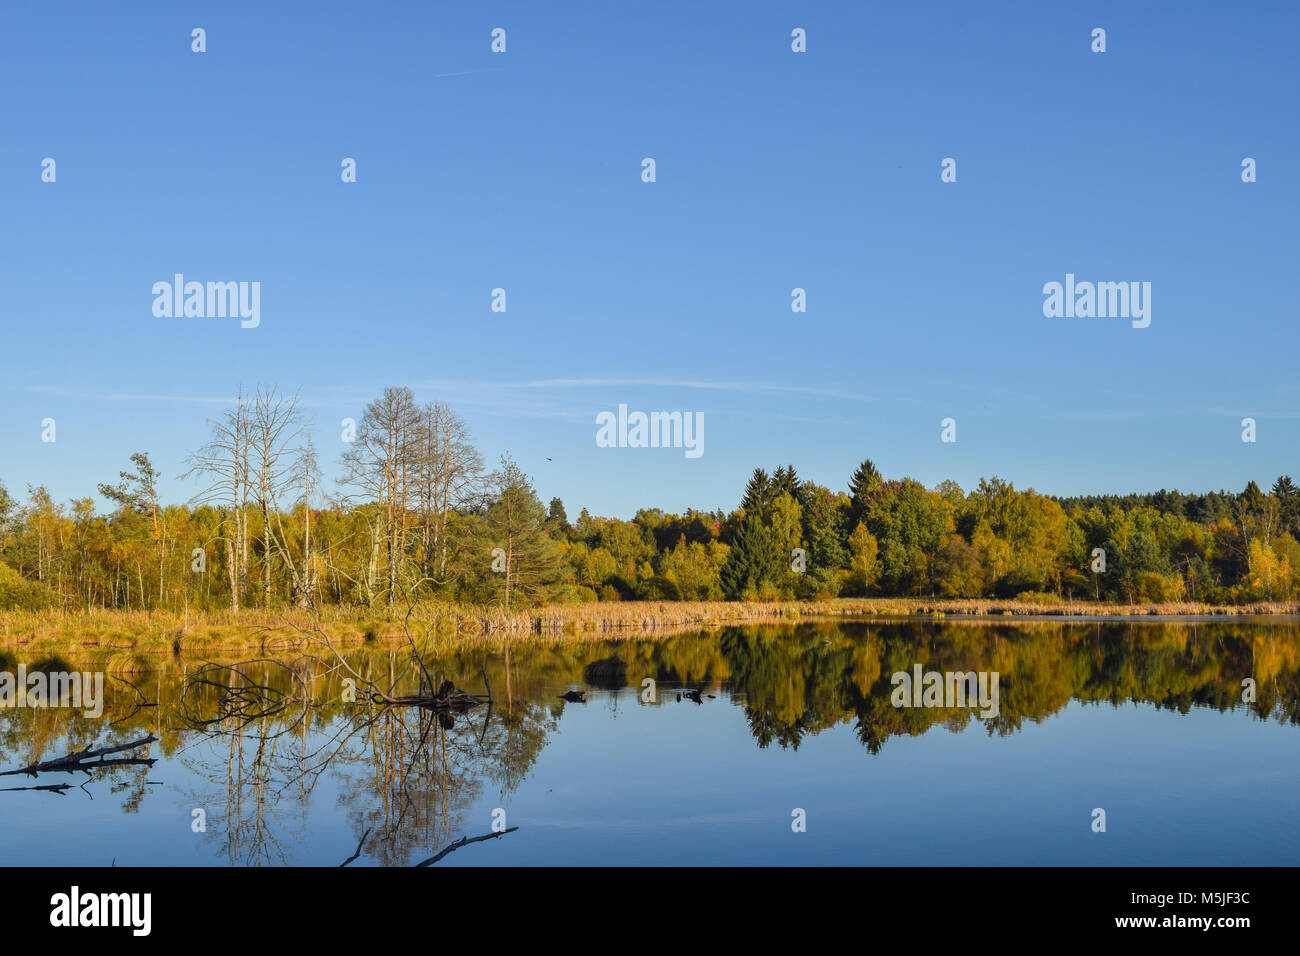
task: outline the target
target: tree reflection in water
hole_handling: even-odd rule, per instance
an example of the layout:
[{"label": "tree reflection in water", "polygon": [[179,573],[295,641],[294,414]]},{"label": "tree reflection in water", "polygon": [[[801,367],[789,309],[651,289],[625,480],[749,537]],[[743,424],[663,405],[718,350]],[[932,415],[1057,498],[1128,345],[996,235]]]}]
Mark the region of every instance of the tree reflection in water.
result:
[{"label": "tree reflection in water", "polygon": [[[486,641],[426,655],[438,675],[476,689],[486,682],[485,703],[464,712],[387,705],[360,692],[350,701],[345,677],[353,673],[377,686],[426,692],[431,682],[412,667],[410,650],[365,648],[346,653],[347,668],[300,652],[199,664],[176,658],[116,685],[103,720],[93,721],[73,709],[0,709],[0,771],[85,747],[113,746],[154,732],[164,759],[179,761],[192,773],[181,802],[207,814],[205,838],[233,865],[278,865],[295,860],[300,845],[318,846],[322,836],[309,830],[310,804],[324,789],[345,808],[351,839],[339,841],[337,859],[385,865],[410,865],[489,828],[490,820],[468,819],[470,809],[486,800],[504,806],[528,776],[569,705],[558,696],[569,687],[586,688],[589,698],[635,707],[688,706],[706,718],[690,692],[712,707],[740,707],[758,747],[798,748],[806,738],[846,724],[869,754],[879,753],[891,737],[967,729],[976,720],[991,735],[1007,735],[1058,712],[1073,699],[1089,707],[1139,702],[1184,713],[1194,708],[1247,711],[1258,719],[1300,725],[1300,630],[1294,621],[1237,620],[1222,622],[830,622],[726,628],[659,639]],[[936,671],[998,671],[1001,703],[996,717],[982,718],[971,708],[893,707],[890,676],[917,666]],[[146,767],[122,766],[96,771],[83,788],[93,797],[107,785],[129,813],[157,794]],[[0,799],[56,799],[47,794],[14,792]],[[1256,699],[1243,701],[1243,680],[1253,679]],[[651,700],[640,691],[647,676],[659,690]],[[70,662],[78,669],[95,669],[94,657]]]}]

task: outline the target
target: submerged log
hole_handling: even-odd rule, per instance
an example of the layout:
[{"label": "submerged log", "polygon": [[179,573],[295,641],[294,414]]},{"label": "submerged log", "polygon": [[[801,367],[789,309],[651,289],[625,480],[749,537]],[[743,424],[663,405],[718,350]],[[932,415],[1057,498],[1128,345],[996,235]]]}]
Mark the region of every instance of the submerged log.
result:
[{"label": "submerged log", "polygon": [[452,681],[444,681],[433,695],[421,694],[395,697],[379,692],[370,693],[371,702],[385,704],[391,706],[416,706],[433,709],[463,711],[478,706],[483,703],[482,699],[454,687]]},{"label": "submerged log", "polygon": [[86,748],[52,760],[40,762],[15,770],[0,772],[0,776],[23,774],[34,776],[44,772],[73,772],[80,770],[88,774],[95,768],[128,765],[143,765],[152,766],[157,759],[145,758],[123,758],[107,761],[103,759],[107,755],[126,751],[155,742],[159,739],[151,734],[146,737],[136,741],[115,746],[95,749]]}]

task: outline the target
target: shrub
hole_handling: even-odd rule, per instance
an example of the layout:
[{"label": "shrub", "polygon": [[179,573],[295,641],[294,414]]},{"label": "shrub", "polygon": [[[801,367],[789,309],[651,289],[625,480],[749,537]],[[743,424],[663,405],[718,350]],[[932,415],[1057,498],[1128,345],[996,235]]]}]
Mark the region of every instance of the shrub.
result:
[{"label": "shrub", "polygon": [[0,610],[41,610],[55,606],[60,602],[54,592],[42,583],[25,579],[15,569],[0,563]]},{"label": "shrub", "polygon": [[1017,600],[1030,604],[1038,606],[1058,606],[1064,603],[1062,598],[1055,593],[1032,590],[1025,590],[1016,595]]},{"label": "shrub", "polygon": [[1137,573],[1134,585],[1135,600],[1141,602],[1162,603],[1182,600],[1185,595],[1185,585],[1180,575],[1165,575],[1148,571]]}]

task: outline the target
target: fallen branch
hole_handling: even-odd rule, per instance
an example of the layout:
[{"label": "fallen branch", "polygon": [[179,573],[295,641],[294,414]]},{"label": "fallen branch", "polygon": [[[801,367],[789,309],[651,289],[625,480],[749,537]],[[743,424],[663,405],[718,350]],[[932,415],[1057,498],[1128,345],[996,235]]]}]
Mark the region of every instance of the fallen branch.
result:
[{"label": "fallen branch", "polygon": [[463,837],[459,840],[449,845],[432,857],[414,865],[416,867],[427,867],[437,862],[453,851],[469,844],[497,838],[520,828],[516,826],[502,831],[491,833],[473,838]]},{"label": "fallen branch", "polygon": [[394,697],[382,692],[372,692],[369,699],[375,703],[382,703],[392,706],[417,706],[436,709],[466,710],[484,703],[481,699],[456,688],[451,681],[444,681],[434,695],[414,695]]},{"label": "fallen branch", "polygon": [[[151,734],[145,738],[129,743],[92,750],[88,748],[53,760],[36,763],[16,770],[0,772],[0,776],[23,774],[35,776],[43,772],[73,772],[80,770],[88,774],[91,768],[103,766],[136,765],[145,765],[152,766],[157,760],[144,758],[129,758],[110,761],[103,761],[104,756],[129,750],[155,742],[159,739]],[[90,762],[93,758],[99,758],[98,762]]]}]

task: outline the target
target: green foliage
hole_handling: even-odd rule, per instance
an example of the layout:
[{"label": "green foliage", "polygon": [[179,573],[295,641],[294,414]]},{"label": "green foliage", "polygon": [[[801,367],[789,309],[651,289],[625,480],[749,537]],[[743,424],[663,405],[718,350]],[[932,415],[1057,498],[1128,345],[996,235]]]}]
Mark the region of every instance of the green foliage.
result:
[{"label": "green foliage", "polygon": [[59,598],[57,594],[40,582],[25,580],[15,569],[0,563],[0,610],[16,610],[35,611],[42,610],[59,605]]},{"label": "green foliage", "polygon": [[848,525],[855,528],[865,515],[867,504],[871,496],[883,482],[881,474],[872,461],[866,458],[860,464],[851,477],[849,483],[849,491],[850,505],[848,517]]},{"label": "green foliage", "polygon": [[929,590],[928,570],[929,556],[936,552],[952,528],[951,512],[942,497],[925,489],[920,483],[911,479],[885,482],[875,490],[868,501],[864,523],[879,544],[881,567],[881,585],[889,593],[923,593]]},{"label": "green foliage", "polygon": [[[117,483],[98,486],[112,510],[100,515],[91,496],[59,505],[44,487],[31,487],[21,503],[0,483],[0,607],[156,608],[271,607],[312,602],[400,609],[403,598],[518,607],[541,603],[616,600],[696,601],[880,595],[970,598],[1054,595],[1056,600],[1245,602],[1294,600],[1300,592],[1300,490],[1288,475],[1278,476],[1267,493],[1253,480],[1241,491],[1052,498],[992,476],[968,493],[951,480],[928,489],[911,478],[886,480],[870,459],[861,461],[840,493],[800,477],[793,464],[753,469],[734,512],[640,508],[631,521],[581,512],[572,525],[559,496],[544,506],[526,474],[508,458],[489,476],[455,414],[435,403],[421,410],[408,389],[386,389],[384,399],[368,405],[365,432],[344,456],[349,497],[323,508],[305,466],[284,467],[284,484],[249,481],[247,431],[226,458],[220,443],[204,447],[220,482],[192,507],[158,501],[158,475],[147,453],[136,452]],[[1104,551],[1106,568],[1093,571],[1094,556]]]},{"label": "green foliage", "polygon": [[780,572],[782,556],[773,534],[757,517],[748,516],[740,523],[726,559],[719,572],[721,590],[728,599],[742,599],[749,595],[761,595],[765,588],[770,588]]}]

